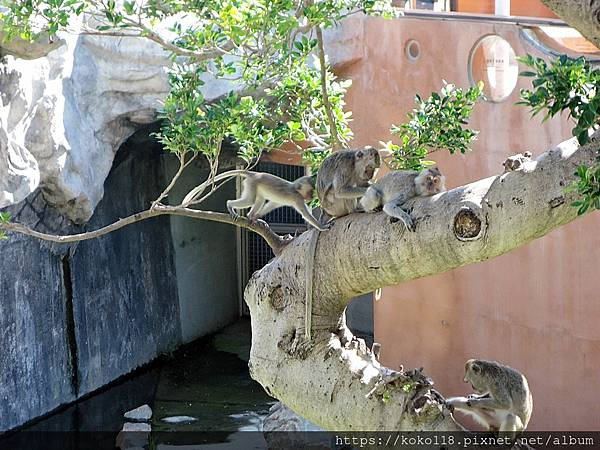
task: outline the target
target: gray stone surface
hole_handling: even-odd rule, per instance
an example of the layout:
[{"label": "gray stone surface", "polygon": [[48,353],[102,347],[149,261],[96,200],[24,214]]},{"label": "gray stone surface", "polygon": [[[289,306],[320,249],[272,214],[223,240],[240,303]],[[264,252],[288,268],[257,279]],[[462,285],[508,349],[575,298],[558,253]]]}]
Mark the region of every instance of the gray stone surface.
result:
[{"label": "gray stone surface", "polygon": [[262,426],[262,431],[266,433],[270,432],[293,431],[323,431],[322,429],[303,417],[297,414],[287,406],[280,402],[277,402],[270,407],[269,414],[263,419]]},{"label": "gray stone surface", "polygon": [[[183,342],[189,342],[199,337],[218,330],[234,321],[239,316],[239,298],[237,272],[236,228],[230,225],[181,217],[171,217],[171,232],[174,245]],[[191,166],[189,171],[183,176],[169,198],[176,203],[200,181],[205,179],[209,173]],[[235,198],[235,179],[218,190],[202,205],[203,209],[226,212],[226,200]],[[169,166],[169,173],[173,173],[175,168],[172,160]]]},{"label": "gray stone surface", "polygon": [[124,418],[130,421],[137,422],[147,422],[151,419],[152,415],[152,409],[146,404],[129,411],[124,414]]},{"label": "gray stone surface", "polygon": [[149,440],[151,429],[150,424],[142,423],[125,423],[121,431],[116,438],[115,446],[121,450],[132,450],[148,448]]},{"label": "gray stone surface", "polygon": [[151,426],[150,424],[142,423],[131,423],[127,422],[125,423],[124,423],[122,431],[125,432],[140,432],[149,433],[151,430]]},{"label": "gray stone surface", "polygon": [[[80,242],[74,253],[71,266],[79,375],[79,394],[85,394],[150,361],[159,354],[173,350],[181,343],[178,297],[173,250],[171,243],[169,217],[165,216],[139,222],[98,239]],[[146,208],[164,185],[161,158],[158,147],[141,148],[133,145],[124,145],[115,161],[115,165],[105,185],[105,195],[86,229],[97,229],[117,219]]]},{"label": "gray stone surface", "polygon": [[277,402],[270,408],[269,413],[263,420],[263,432],[283,431],[292,432],[305,431],[305,423],[304,419],[296,414],[281,402]]},{"label": "gray stone surface", "polygon": [[[39,187],[43,188],[47,200],[76,224],[88,221],[103,195],[103,184],[111,168],[115,152],[127,138],[142,126],[156,120],[156,112],[168,92],[167,69],[170,64],[169,56],[158,44],[141,38],[59,34],[61,46],[52,51],[53,47],[40,42],[25,48],[22,42],[1,45],[0,56],[9,53],[0,62],[0,207],[18,203]],[[325,33],[326,47],[330,62],[338,67],[358,61],[364,55],[363,18],[356,17]],[[208,101],[238,88],[232,82],[206,77],[203,93]],[[37,59],[20,59],[46,55]]]},{"label": "gray stone surface", "polygon": [[[152,360],[159,354],[173,350],[182,342],[173,248],[171,242],[169,218],[163,217],[134,225],[104,238],[71,246],[46,244],[35,239],[19,236],[0,242],[2,261],[0,268],[0,375],[0,430],[10,429],[90,392]],[[95,228],[146,207],[164,181],[162,163],[157,148],[124,147],[106,184],[106,195],[88,226]],[[16,220],[42,231],[62,234],[82,230],[72,224],[47,203],[40,191],[10,209]]]},{"label": "gray stone surface", "polygon": [[[15,236],[10,240],[0,242],[0,350],[0,431],[9,429],[75,398],[75,392],[71,382],[72,373],[66,316],[66,302],[67,294],[63,282],[63,258],[68,248],[48,245],[37,240],[21,236]],[[42,194],[37,192],[26,201],[9,209],[14,218],[25,224],[44,231],[69,230],[68,222],[45,203]]]},{"label": "gray stone surface", "polygon": [[0,242],[0,253],[3,263],[0,273],[0,388],[0,431],[5,431],[75,398],[71,378],[71,370],[65,318],[65,293],[62,283],[61,258],[42,248],[41,244],[31,239],[19,238],[9,242]]}]

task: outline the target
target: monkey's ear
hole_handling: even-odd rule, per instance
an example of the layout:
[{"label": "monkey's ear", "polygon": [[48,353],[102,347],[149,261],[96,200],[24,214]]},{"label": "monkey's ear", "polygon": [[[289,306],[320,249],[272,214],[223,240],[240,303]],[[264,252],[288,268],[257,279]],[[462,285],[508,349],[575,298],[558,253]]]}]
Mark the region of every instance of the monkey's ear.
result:
[{"label": "monkey's ear", "polygon": [[477,362],[473,362],[471,365],[471,369],[472,369],[474,373],[478,374],[480,373],[482,368],[481,367]]}]

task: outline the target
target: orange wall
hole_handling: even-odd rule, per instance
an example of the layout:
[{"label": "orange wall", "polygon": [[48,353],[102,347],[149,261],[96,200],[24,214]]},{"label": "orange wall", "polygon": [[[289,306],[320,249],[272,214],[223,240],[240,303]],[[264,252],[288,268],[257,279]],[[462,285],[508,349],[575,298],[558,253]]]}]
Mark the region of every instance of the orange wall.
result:
[{"label": "orange wall", "polygon": [[[538,0],[511,0],[511,15],[516,16],[542,17],[551,18],[558,18],[555,14]],[[495,0],[458,0],[456,12],[477,13],[494,14],[495,8]]]},{"label": "orange wall", "polygon": [[[600,430],[600,299],[597,276],[600,258],[600,213],[593,213],[541,239],[501,257],[432,277],[384,289],[383,298],[375,303],[375,341],[382,343],[382,360],[387,366],[423,367],[436,381],[438,390],[447,396],[470,393],[470,388],[462,382],[464,361],[471,357],[500,360],[520,370],[528,377],[534,396],[534,410],[530,430]],[[365,21],[365,58],[341,71],[340,76],[354,80],[348,96],[348,106],[354,116],[355,145],[377,144],[390,139],[390,123],[402,123],[405,112],[414,107],[413,98],[415,93],[425,96],[440,88],[443,79],[468,87],[467,58],[472,45],[484,34],[496,33],[508,40],[518,55],[536,52],[520,40],[517,27],[513,25],[404,18],[392,21],[372,18]],[[535,155],[570,136],[571,125],[564,120],[554,119],[543,125],[524,108],[515,106],[520,87],[527,87],[526,79],[521,81],[509,99],[501,103],[480,103],[471,124],[482,132],[471,153],[465,156],[440,153],[434,156],[447,177],[449,188],[502,172],[502,161],[512,153],[531,149]],[[411,38],[421,43],[422,57],[412,64],[404,55],[404,45]]]}]

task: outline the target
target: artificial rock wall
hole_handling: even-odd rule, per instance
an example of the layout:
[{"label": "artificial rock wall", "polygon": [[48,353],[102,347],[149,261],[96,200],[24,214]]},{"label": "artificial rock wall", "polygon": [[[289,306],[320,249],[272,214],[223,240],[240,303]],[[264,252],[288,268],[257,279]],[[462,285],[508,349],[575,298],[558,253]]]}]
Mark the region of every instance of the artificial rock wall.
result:
[{"label": "artificial rock wall", "polygon": [[[13,428],[97,389],[187,342],[219,329],[236,319],[239,309],[237,284],[235,228],[226,225],[165,216],[142,221],[100,238],[69,245],[50,245],[28,237],[12,235],[10,240],[0,242],[0,253],[3,257],[0,269],[0,326],[4,331],[0,339],[0,431]],[[152,129],[142,129],[119,149],[103,189],[104,195],[88,224],[81,226],[75,225],[49,205],[41,192],[37,191],[19,204],[7,208],[17,220],[42,231],[63,234],[97,229],[118,219],[144,209],[157,197],[174,167],[174,163],[148,135]],[[235,183],[230,183],[215,195],[208,206],[218,211],[235,193]],[[192,166],[186,182],[191,183],[203,177],[202,168]]]},{"label": "artificial rock wall", "polygon": [[[181,343],[181,329],[173,247],[171,243],[169,217],[162,217],[139,223],[101,238],[72,245],[48,245],[30,237],[15,236],[1,243],[2,265],[0,273],[0,325],[4,331],[0,337],[0,430],[10,429],[90,392],[150,361],[161,353],[172,350]],[[145,207],[159,193],[163,177],[160,157],[154,150],[127,156],[117,160],[106,181],[104,197],[88,224],[82,227],[74,226],[47,203],[39,191],[11,209],[16,219],[36,228],[58,233],[79,232],[99,227]]]},{"label": "artificial rock wall", "polygon": [[[72,245],[53,245],[20,235],[0,244],[0,431],[11,429],[95,390],[181,344],[222,327],[238,316],[235,228],[220,224],[209,224],[184,218],[161,217],[138,223],[101,238]],[[146,39],[63,35],[51,45],[43,42],[0,44],[0,209],[11,211],[14,219],[39,231],[60,235],[91,230],[147,208],[165,186],[165,179],[173,170],[173,164],[148,136],[161,102],[168,93],[167,73],[170,55]],[[351,20],[346,26],[325,33],[331,64],[338,66],[348,65],[363,57],[362,20]],[[204,94],[209,101],[235,88],[232,83],[207,79]],[[181,197],[202,175],[202,167],[193,167],[172,195]],[[207,208],[217,210],[236,193],[232,182],[213,197]]]}]

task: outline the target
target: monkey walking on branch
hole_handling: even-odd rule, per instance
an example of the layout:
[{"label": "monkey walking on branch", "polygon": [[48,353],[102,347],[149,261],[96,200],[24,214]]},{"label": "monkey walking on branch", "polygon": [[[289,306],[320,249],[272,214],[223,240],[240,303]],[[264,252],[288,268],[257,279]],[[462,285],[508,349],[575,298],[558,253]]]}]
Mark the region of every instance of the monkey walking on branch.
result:
[{"label": "monkey walking on branch", "polygon": [[[312,226],[321,231],[327,231],[327,227],[321,225],[306,206],[305,201],[312,201],[313,189],[312,176],[304,176],[292,182],[283,179],[272,174],[242,170],[232,170],[216,176],[211,183],[215,183],[236,176],[244,177],[242,193],[238,199],[227,201],[227,208],[233,218],[240,217],[236,210],[250,208],[248,219],[253,222],[264,216],[275,209],[284,206],[292,207]],[[190,191],[183,200],[182,205],[186,206],[194,201],[209,186],[206,182]]]}]

